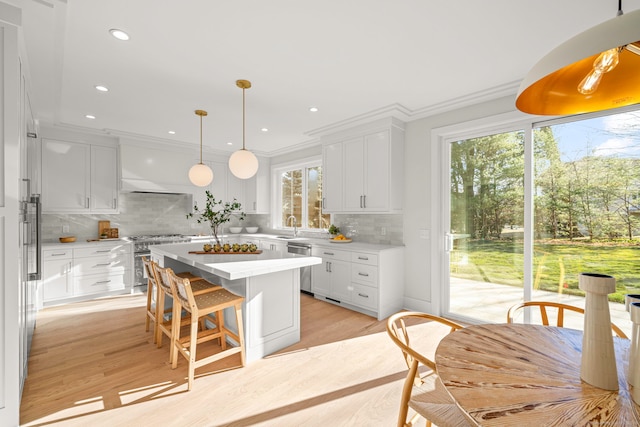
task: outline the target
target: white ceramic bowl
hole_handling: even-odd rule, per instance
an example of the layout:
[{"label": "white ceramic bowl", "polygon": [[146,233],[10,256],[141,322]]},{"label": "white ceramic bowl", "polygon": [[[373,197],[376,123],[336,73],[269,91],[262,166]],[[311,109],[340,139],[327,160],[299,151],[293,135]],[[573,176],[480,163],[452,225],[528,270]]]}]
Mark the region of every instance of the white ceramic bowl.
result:
[{"label": "white ceramic bowl", "polygon": [[240,233],[242,231],[242,227],[229,227],[229,231],[232,233]]},{"label": "white ceramic bowl", "polygon": [[247,234],[248,233],[257,233],[259,228],[260,227],[246,227]]}]

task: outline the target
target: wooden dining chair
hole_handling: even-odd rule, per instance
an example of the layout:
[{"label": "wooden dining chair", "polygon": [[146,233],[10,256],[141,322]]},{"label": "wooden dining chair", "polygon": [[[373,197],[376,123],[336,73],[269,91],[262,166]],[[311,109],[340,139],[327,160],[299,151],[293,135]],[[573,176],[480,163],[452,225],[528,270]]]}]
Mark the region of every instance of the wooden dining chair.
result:
[{"label": "wooden dining chair", "polygon": [[[240,368],[245,366],[245,351],[242,309],[243,297],[234,294],[224,288],[211,292],[195,295],[189,280],[178,277],[169,269],[167,269],[174,297],[173,318],[178,317],[183,309],[190,314],[189,335],[181,336],[181,329],[178,322],[174,322],[171,338],[172,352],[172,368],[176,369],[179,353],[188,361],[188,390],[192,389],[196,368],[212,363],[235,354],[240,354]],[[205,357],[197,358],[197,347],[205,342],[217,340],[220,346],[220,350]],[[234,309],[237,333],[228,328],[224,316],[224,310],[228,308]],[[214,320],[215,324],[213,328],[201,328],[199,322],[211,319],[210,315],[215,315]],[[236,343],[233,347],[228,339]]]},{"label": "wooden dining chair", "polygon": [[[436,322],[449,328],[448,333],[463,328],[463,326],[443,318],[424,313],[407,311],[397,313],[389,317],[386,327],[391,340],[400,348],[405,361],[409,369],[403,387],[397,425],[399,427],[413,426],[421,417],[425,417],[427,427],[433,423],[439,426],[472,426],[465,414],[460,410],[446,390],[437,375],[435,362],[417,350],[412,344],[409,324],[426,321],[431,322]],[[407,421],[409,408],[413,409],[416,413]],[[425,373],[421,373],[421,366],[428,368]]]},{"label": "wooden dining chair", "polygon": [[[569,311],[578,313],[584,315],[584,309],[578,307],[560,303],[545,301],[528,301],[516,304],[509,308],[507,315],[507,323],[515,323],[514,319],[519,312],[527,307],[538,307],[540,311],[541,321],[544,326],[549,326],[550,323],[548,309],[557,310],[556,323],[556,327],[564,327],[565,311]],[[611,323],[612,330],[615,335],[622,338],[628,338],[624,332],[619,327],[613,323]]]}]

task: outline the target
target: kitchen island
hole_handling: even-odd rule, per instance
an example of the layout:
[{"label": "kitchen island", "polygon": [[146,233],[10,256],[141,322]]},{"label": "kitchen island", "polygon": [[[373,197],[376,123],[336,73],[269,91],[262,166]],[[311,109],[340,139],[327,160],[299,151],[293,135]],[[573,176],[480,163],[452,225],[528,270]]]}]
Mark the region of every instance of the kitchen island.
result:
[{"label": "kitchen island", "polygon": [[[151,247],[151,257],[162,266],[171,268],[178,272],[189,271],[203,277],[213,283],[219,284],[230,291],[245,298],[243,305],[243,320],[245,333],[246,361],[251,362],[298,342],[300,338],[300,268],[322,263],[321,258],[303,256],[277,251],[264,250],[259,254],[190,254],[189,252],[202,250],[202,243],[181,243],[179,244],[155,245]],[[225,316],[226,321],[231,321],[235,317],[231,313]],[[235,325],[229,324],[230,329],[237,330]]]}]

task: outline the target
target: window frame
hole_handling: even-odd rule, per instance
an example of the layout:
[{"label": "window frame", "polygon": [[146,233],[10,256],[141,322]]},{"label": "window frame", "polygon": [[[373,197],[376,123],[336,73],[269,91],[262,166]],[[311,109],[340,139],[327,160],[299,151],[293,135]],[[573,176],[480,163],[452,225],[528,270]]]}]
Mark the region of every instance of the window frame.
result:
[{"label": "window frame", "polygon": [[[312,233],[325,233],[326,229],[307,228],[308,218],[308,194],[307,169],[314,167],[323,167],[322,160],[322,156],[319,155],[277,164],[271,166],[272,197],[271,210],[271,227],[275,230],[293,230],[292,226],[282,226],[283,221],[282,214],[281,174],[286,171],[297,169],[303,169],[303,200],[305,201],[302,206],[302,222],[298,225],[297,230]],[[333,215],[329,213],[330,217],[330,224],[333,220]]]}]

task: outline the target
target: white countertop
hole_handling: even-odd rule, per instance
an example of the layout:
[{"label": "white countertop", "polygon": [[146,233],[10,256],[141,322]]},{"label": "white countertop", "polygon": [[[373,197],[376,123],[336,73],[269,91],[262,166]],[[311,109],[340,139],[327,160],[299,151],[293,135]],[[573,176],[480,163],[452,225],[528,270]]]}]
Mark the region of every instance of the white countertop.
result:
[{"label": "white countertop", "polygon": [[[249,240],[253,239],[255,240],[268,239],[274,241],[279,241],[284,243],[291,242],[300,242],[309,243],[313,245],[319,245],[338,248],[342,247],[349,250],[378,252],[379,251],[404,247],[401,245],[391,245],[360,242],[357,239],[347,243],[341,242],[332,242],[327,238],[311,237],[280,238],[275,234],[255,233],[257,234],[241,233],[236,234],[231,233],[220,236],[221,240],[238,237]],[[194,241],[211,239],[211,236],[190,236]],[[282,236],[293,237],[288,234],[283,233]]]},{"label": "white countertop", "polygon": [[178,261],[229,280],[234,280],[314,265],[323,263],[320,257],[310,257],[286,253],[277,251],[263,250],[261,254],[189,254],[188,251],[202,251],[202,242],[184,243],[156,245],[150,247],[151,253],[157,256],[164,256]]},{"label": "white countertop", "polygon": [[74,248],[89,247],[97,245],[108,245],[112,246],[121,245],[132,245],[132,242],[124,238],[119,239],[108,239],[96,241],[77,240],[76,242],[67,243],[53,242],[42,242],[42,249],[61,249]]}]

